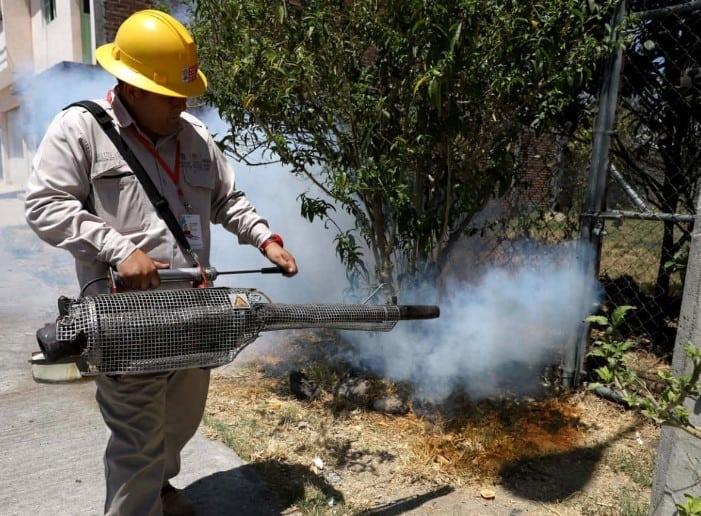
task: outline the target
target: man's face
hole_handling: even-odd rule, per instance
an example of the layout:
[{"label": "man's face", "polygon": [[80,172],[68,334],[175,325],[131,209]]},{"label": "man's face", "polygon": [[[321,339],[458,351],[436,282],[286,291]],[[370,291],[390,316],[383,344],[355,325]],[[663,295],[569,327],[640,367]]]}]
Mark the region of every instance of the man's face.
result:
[{"label": "man's face", "polygon": [[166,96],[142,90],[129,85],[122,85],[120,91],[121,97],[126,99],[130,111],[140,128],[149,135],[164,136],[172,134],[180,127],[180,115],[186,108],[186,99],[184,98]]}]

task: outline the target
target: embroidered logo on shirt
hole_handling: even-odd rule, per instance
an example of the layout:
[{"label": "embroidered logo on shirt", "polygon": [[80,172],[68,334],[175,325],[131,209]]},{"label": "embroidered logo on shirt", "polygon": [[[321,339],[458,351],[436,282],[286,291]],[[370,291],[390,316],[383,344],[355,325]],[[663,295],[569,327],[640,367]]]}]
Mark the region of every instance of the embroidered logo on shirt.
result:
[{"label": "embroidered logo on shirt", "polygon": [[206,159],[195,153],[193,153],[189,156],[185,153],[181,153],[181,166],[184,168],[190,169],[198,171],[206,171],[210,169],[211,163],[210,159]]},{"label": "embroidered logo on shirt", "polygon": [[105,151],[101,151],[96,153],[95,162],[114,161],[124,161],[122,155],[116,152]]}]

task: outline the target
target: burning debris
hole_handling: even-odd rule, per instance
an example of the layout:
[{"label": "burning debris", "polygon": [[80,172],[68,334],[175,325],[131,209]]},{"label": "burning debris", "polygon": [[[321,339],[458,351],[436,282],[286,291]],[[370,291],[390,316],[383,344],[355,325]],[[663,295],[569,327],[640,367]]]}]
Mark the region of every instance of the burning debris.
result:
[{"label": "burning debris", "polygon": [[320,395],[321,391],[317,383],[309,379],[302,371],[292,371],[289,375],[289,380],[290,390],[295,397],[300,400],[311,400],[315,399]]}]

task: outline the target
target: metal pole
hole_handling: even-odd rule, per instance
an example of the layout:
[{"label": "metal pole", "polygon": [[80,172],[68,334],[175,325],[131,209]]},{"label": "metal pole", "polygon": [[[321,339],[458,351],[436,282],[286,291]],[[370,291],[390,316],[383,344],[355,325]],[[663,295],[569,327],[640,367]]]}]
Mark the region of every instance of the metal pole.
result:
[{"label": "metal pole", "polygon": [[693,223],[695,220],[695,215],[657,212],[650,212],[644,213],[621,210],[613,210],[596,213],[590,213],[582,214],[583,218],[585,216],[597,219],[612,220],[620,222],[624,219],[648,220],[657,221],[667,221],[679,223]]},{"label": "metal pole", "polygon": [[610,172],[614,180],[617,182],[624,192],[638,209],[642,212],[650,213],[651,211],[643,199],[625,179],[621,173],[620,173],[612,162],[610,165]]},{"label": "metal pole", "polygon": [[[599,97],[599,108],[595,124],[592,148],[592,158],[584,212],[581,223],[580,242],[581,255],[585,272],[598,278],[600,257],[600,236],[603,223],[590,215],[604,210],[605,204],[610,137],[613,132],[623,58],[623,50],[619,45],[606,65]],[[566,349],[563,361],[563,383],[569,387],[577,387],[589,341],[589,326],[583,323],[579,335],[574,335]],[[627,13],[627,0],[621,0],[618,5],[611,24],[613,28],[612,42],[619,44],[619,29]],[[590,307],[584,307],[588,313]]]},{"label": "metal pole", "polygon": [[681,4],[665,7],[634,13],[630,13],[635,17],[643,19],[651,19],[674,14],[675,15],[680,16],[701,9],[701,0],[695,0],[684,4]]}]

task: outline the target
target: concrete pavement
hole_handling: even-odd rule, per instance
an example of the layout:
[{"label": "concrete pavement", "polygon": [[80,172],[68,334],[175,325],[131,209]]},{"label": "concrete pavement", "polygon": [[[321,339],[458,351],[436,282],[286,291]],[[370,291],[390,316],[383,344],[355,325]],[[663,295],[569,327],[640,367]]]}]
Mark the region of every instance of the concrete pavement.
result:
[{"label": "concrete pavement", "polygon": [[[72,260],[67,252],[54,249],[40,241],[25,225],[22,214],[22,204],[15,189],[4,188],[0,193],[0,332],[3,343],[0,347],[0,514],[7,515],[55,516],[97,515],[102,513],[104,486],[102,459],[107,433],[94,399],[94,383],[89,381],[67,384],[39,384],[33,381],[28,360],[36,346],[34,334],[36,329],[56,316],[56,300],[59,295],[77,295]],[[181,473],[172,483],[182,489],[198,506],[198,514],[207,515],[254,514],[276,514],[260,481],[227,446],[204,437],[200,430],[184,451]]]}]

